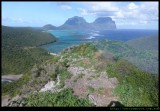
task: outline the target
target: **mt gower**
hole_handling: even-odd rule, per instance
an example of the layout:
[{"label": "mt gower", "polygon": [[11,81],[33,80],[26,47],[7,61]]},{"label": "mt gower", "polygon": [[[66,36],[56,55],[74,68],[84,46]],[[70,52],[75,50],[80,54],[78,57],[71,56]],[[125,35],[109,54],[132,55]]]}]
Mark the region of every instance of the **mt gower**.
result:
[{"label": "mt gower", "polygon": [[62,25],[58,27],[56,27],[50,24],[48,24],[42,27],[43,30],[49,30],[64,29],[76,29],[80,30],[83,29],[98,30],[105,30],[112,29],[116,29],[116,26],[115,21],[111,20],[113,19],[109,17],[101,17],[97,18],[94,22],[90,23],[86,22],[86,20],[82,17],[75,16],[71,18],[70,18]]}]

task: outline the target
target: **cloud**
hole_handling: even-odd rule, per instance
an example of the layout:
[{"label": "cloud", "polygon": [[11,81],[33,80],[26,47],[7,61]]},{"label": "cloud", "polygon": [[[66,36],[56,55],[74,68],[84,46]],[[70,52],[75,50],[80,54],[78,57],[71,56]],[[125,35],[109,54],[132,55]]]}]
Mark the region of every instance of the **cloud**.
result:
[{"label": "cloud", "polygon": [[87,2],[82,4],[86,7],[88,8],[76,8],[80,11],[81,15],[88,15],[103,16],[111,16],[115,14],[113,13],[119,10],[117,6],[116,8],[113,3],[114,2]]},{"label": "cloud", "polygon": [[136,6],[133,2],[128,5],[128,9],[133,10],[133,9],[137,9],[138,8],[137,4]]},{"label": "cloud", "polygon": [[22,23],[29,22],[24,20],[25,19],[19,18],[15,18],[17,19],[13,19],[13,21]]},{"label": "cloud", "polygon": [[43,24],[48,23],[46,21],[38,19],[26,20],[24,20],[24,19],[20,17],[18,18],[14,18],[3,16],[2,17],[2,23],[9,23],[22,24]]},{"label": "cloud", "polygon": [[2,21],[8,21],[17,22],[21,22],[21,23],[25,21],[21,18],[12,18],[4,16],[2,18]]},{"label": "cloud", "polygon": [[57,5],[58,6],[62,9],[67,10],[73,9],[72,8],[72,6],[71,8],[70,3],[66,2],[58,2]]},{"label": "cloud", "polygon": [[77,8],[78,11],[80,11],[80,14],[83,15],[88,15],[88,13],[86,9],[81,8]]},{"label": "cloud", "polygon": [[120,2],[122,3],[116,2],[85,2],[87,3],[82,3],[83,5],[83,7],[77,9],[80,13],[80,14],[84,16],[89,15],[95,15],[95,17],[107,16],[112,17],[112,19],[121,24],[126,23],[133,25],[138,24],[147,24],[149,23],[158,21],[158,2],[138,2],[140,3],[134,2]]}]

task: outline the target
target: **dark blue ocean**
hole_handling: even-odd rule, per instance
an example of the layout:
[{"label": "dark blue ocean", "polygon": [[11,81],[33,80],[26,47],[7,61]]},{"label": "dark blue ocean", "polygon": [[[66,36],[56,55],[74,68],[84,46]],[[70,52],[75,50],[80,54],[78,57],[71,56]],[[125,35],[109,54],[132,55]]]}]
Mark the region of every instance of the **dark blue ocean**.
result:
[{"label": "dark blue ocean", "polygon": [[126,29],[119,29],[115,30],[101,30],[97,31],[85,30],[86,31],[78,30],[49,30],[48,32],[52,34],[58,39],[57,42],[49,44],[42,46],[42,47],[46,49],[50,52],[57,53],[63,50],[63,49],[73,45],[77,45],[85,42],[89,42],[101,40],[117,40],[126,41],[137,38],[142,37],[146,37],[154,35],[158,35],[158,30],[150,30]]}]

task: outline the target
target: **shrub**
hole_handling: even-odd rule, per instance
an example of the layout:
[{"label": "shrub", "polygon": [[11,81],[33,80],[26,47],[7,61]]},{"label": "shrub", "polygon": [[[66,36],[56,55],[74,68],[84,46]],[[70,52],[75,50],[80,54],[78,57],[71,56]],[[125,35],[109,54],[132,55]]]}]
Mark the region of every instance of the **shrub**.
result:
[{"label": "shrub", "polygon": [[107,70],[109,77],[117,77],[118,81],[119,79],[119,84],[116,88],[114,92],[115,95],[119,96],[122,103],[126,106],[158,106],[158,83],[154,76],[151,74],[143,71],[134,66],[128,62],[124,60],[119,60],[117,63],[108,65],[107,68]]},{"label": "shrub", "polygon": [[73,90],[71,89],[66,89],[60,92],[53,93],[49,92],[38,93],[36,94],[30,95],[26,98],[24,104],[25,102],[25,106],[60,106],[64,107],[69,106],[69,107],[74,106],[92,106],[94,105],[90,103],[89,100],[85,99],[80,99],[76,96],[73,95]]},{"label": "shrub", "polygon": [[93,93],[94,92],[94,88],[92,86],[88,86],[88,89],[90,93]]}]

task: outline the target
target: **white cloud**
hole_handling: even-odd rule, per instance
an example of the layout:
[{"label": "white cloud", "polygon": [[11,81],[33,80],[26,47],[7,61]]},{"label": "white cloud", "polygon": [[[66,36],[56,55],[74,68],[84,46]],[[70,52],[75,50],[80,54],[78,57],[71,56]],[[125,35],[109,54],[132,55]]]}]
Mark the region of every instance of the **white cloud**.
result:
[{"label": "white cloud", "polygon": [[86,9],[81,8],[77,8],[78,11],[80,11],[80,14],[83,15],[88,15],[88,13]]},{"label": "white cloud", "polygon": [[9,23],[25,24],[35,24],[48,23],[46,21],[38,19],[26,20],[24,20],[24,19],[20,17],[18,18],[14,18],[3,16],[2,19],[2,23],[8,22]]},{"label": "white cloud", "polygon": [[27,22],[25,21],[21,18],[17,18],[19,19],[14,19],[15,21],[23,23],[23,22]]},{"label": "white cloud", "polygon": [[115,12],[119,10],[119,8],[115,6],[114,6],[113,2],[83,2],[85,3],[81,3],[87,8],[76,8],[80,11],[81,15],[88,15],[103,16],[112,16],[114,13]]},{"label": "white cloud", "polygon": [[2,20],[8,20],[8,17],[4,16],[2,16]]},{"label": "white cloud", "polygon": [[133,2],[128,5],[128,9],[133,10],[133,9],[137,9],[138,8],[137,4],[136,6]]},{"label": "white cloud", "polygon": [[111,18],[120,24],[126,24],[126,23],[131,25],[142,24],[146,24],[157,21],[158,23],[158,2],[139,2],[138,4],[135,2],[127,3],[123,3],[123,2],[119,4],[118,2],[84,2],[86,3],[81,3],[85,7],[78,8],[81,14],[82,15],[86,16],[87,15],[95,15],[96,17],[105,16],[113,17]]},{"label": "white cloud", "polygon": [[73,8],[69,5],[71,4],[67,2],[60,2],[56,4],[58,5],[56,6],[58,6],[62,9],[65,10],[69,10]]},{"label": "white cloud", "polygon": [[115,16],[118,18],[124,18],[124,15],[122,11],[121,10],[116,12],[115,11]]},{"label": "white cloud", "polygon": [[113,2],[94,2],[89,4],[91,4],[91,10],[96,12],[105,11],[118,11],[119,8],[115,6],[114,6]]},{"label": "white cloud", "polygon": [[65,10],[69,10],[72,9],[70,6],[66,5],[61,5],[60,7]]}]

